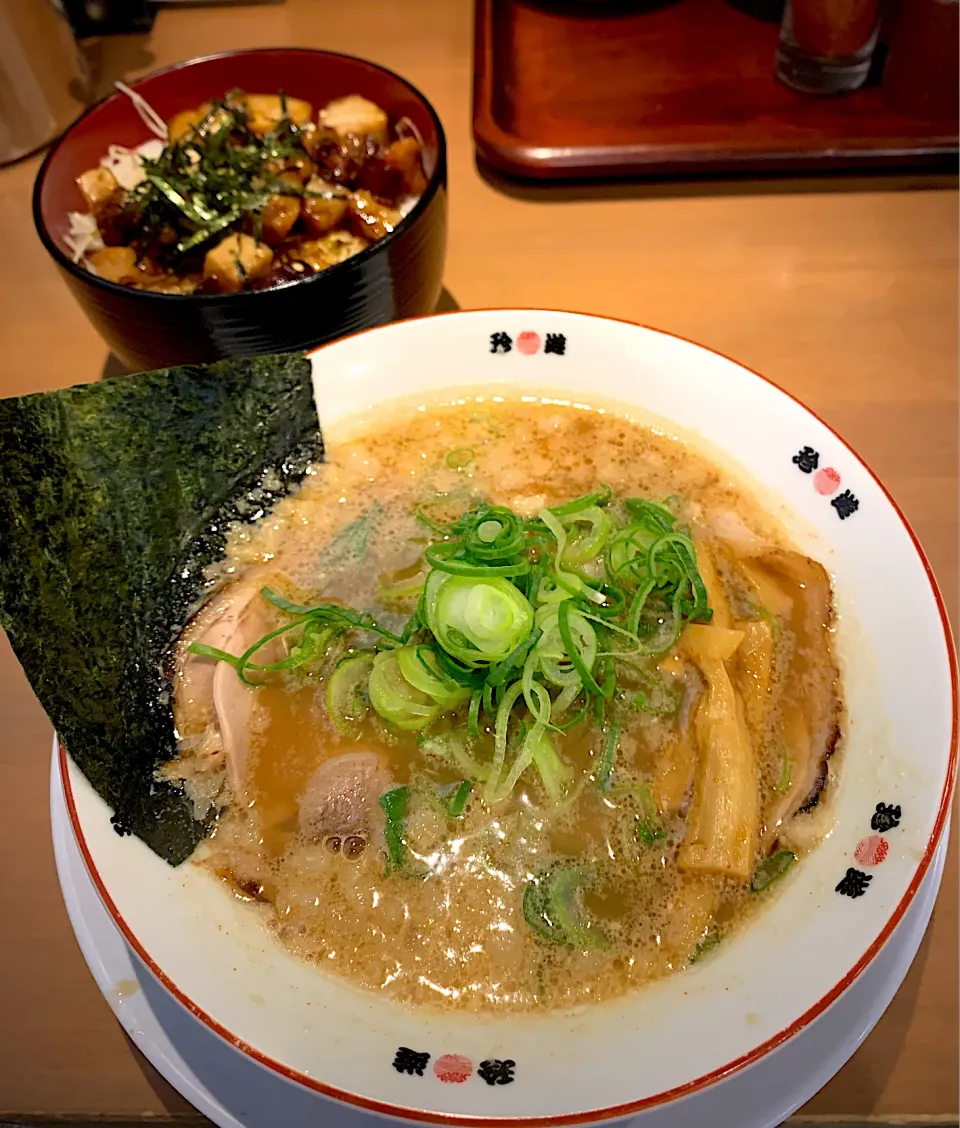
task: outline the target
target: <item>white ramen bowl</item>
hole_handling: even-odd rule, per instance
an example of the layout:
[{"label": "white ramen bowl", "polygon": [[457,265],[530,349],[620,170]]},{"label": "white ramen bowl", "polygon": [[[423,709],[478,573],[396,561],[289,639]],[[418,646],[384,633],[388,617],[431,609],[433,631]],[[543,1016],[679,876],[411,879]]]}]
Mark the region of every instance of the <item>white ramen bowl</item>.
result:
[{"label": "white ramen bowl", "polygon": [[503,310],[436,316],[375,329],[312,353],[317,410],[328,442],[397,396],[428,403],[449,388],[508,395],[550,395],[560,401],[620,409],[686,438],[728,469],[782,519],[798,547],[823,563],[833,577],[839,621],[837,636],[849,720],[829,836],[785,881],[781,894],[740,933],[684,972],[608,1003],[569,1012],[500,1018],[410,1008],[354,987],[288,955],[245,906],[196,866],[169,867],[138,840],[113,833],[109,810],[62,751],[60,760],[73,828],[98,891],[118,927],[160,982],[202,1021],[262,1066],[331,1097],[399,1118],[459,1124],[572,1124],[647,1113],[758,1062],[822,1013],[870,963],[912,901],[945,826],[956,766],[956,660],[944,610],[928,565],[898,509],[877,479],[833,431],[783,391],[730,360],[676,337],[624,322],[557,312]]}]

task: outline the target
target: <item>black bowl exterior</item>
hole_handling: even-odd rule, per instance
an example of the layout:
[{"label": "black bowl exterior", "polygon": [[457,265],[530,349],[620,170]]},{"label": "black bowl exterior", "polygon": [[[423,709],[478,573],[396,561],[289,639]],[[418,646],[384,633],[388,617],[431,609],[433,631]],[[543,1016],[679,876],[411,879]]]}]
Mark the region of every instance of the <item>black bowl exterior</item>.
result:
[{"label": "black bowl exterior", "polygon": [[390,236],[359,255],[309,279],[274,288],[220,296],[204,296],[198,301],[126,288],[99,286],[92,277],[60,268],[66,282],[95,328],[131,372],[188,363],[204,363],[227,357],[242,357],[307,349],[349,334],[396,320],[434,312],[441,292],[447,228],[446,169],[438,169],[430,188],[415,213]]},{"label": "black bowl exterior", "polygon": [[34,218],[39,235],[84,311],[118,357],[131,370],[305,349],[393,320],[434,312],[441,291],[446,239],[446,144],[441,122],[428,100],[402,77],[365,59],[307,48],[286,47],[232,51],[178,63],[137,80],[134,87],[167,116],[195,106],[214,89],[300,89],[315,105],[360,90],[417,129],[424,142],[429,180],[422,198],[394,231],[351,258],[308,278],[273,288],[226,295],[170,295],[138,290],[99,279],[73,260],[65,239],[70,211],[86,209],[75,178],[98,162],[110,144],[136,145],[142,142],[145,127],[124,96],[114,93],[87,110],[51,149],[37,176],[33,197]]}]

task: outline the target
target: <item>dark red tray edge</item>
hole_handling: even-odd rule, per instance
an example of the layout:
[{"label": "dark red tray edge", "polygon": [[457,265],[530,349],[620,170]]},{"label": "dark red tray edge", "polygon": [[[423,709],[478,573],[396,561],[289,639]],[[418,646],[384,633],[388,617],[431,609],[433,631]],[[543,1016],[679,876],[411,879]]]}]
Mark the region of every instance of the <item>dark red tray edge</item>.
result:
[{"label": "dark red tray edge", "polygon": [[956,139],[949,141],[915,139],[914,143],[895,148],[854,147],[817,152],[762,149],[752,154],[712,147],[699,153],[684,149],[684,155],[671,157],[665,146],[627,145],[612,147],[544,147],[532,145],[520,137],[502,130],[494,114],[494,86],[496,79],[493,23],[496,0],[476,0],[474,12],[474,62],[472,124],[476,151],[479,157],[493,168],[514,178],[544,181],[566,179],[611,179],[635,176],[708,175],[714,173],[786,173],[843,170],[924,170],[952,171],[960,148]]}]

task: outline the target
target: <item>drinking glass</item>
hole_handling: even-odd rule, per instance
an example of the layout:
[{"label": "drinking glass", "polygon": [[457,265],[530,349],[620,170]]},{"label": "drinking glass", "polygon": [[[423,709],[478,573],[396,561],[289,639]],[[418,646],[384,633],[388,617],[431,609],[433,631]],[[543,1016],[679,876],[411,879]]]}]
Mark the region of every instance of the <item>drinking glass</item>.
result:
[{"label": "drinking glass", "polygon": [[801,92],[826,95],[846,93],[858,89],[866,80],[877,39],[879,24],[879,0],[787,0],[781,31],[775,69],[776,77],[786,85]]}]

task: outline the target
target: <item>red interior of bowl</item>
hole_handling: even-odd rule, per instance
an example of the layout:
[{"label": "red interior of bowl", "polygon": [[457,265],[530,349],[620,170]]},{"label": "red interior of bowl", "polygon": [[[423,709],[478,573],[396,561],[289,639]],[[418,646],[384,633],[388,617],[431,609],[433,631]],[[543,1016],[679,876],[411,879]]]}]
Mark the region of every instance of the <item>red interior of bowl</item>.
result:
[{"label": "red interior of bowl", "polygon": [[[312,103],[315,114],[331,99],[357,93],[380,105],[394,121],[404,116],[410,119],[419,131],[426,149],[425,164],[428,175],[435,169],[439,142],[434,114],[420,95],[402,79],[368,62],[347,56],[306,49],[280,48],[243,51],[187,62],[130,84],[164,120],[236,88],[252,93],[284,92]],[[84,115],[62,138],[51,156],[40,192],[40,213],[44,224],[60,250],[70,255],[62,239],[69,229],[68,212],[87,210],[75,180],[83,172],[98,165],[112,144],[132,148],[154,137],[127,96],[119,91]]]}]

